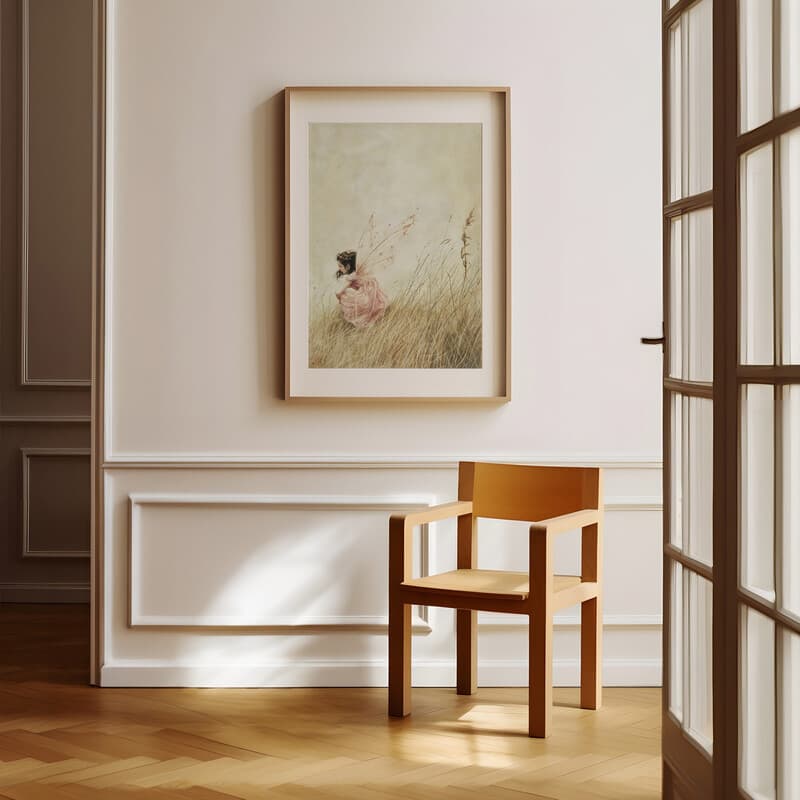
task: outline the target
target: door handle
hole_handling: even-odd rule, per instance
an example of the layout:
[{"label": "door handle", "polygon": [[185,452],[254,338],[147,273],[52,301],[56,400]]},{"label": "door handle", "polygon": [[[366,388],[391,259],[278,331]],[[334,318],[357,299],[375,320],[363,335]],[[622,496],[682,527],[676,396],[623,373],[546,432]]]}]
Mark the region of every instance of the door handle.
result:
[{"label": "door handle", "polygon": [[660,337],[641,337],[640,340],[641,344],[646,345],[660,345],[663,350],[665,342],[664,328],[664,324],[662,321],[662,333]]}]

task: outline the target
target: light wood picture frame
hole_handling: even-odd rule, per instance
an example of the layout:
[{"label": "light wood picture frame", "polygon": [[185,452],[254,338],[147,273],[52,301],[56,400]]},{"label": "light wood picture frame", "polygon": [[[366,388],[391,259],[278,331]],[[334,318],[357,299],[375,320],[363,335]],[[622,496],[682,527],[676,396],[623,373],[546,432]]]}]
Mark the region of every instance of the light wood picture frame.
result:
[{"label": "light wood picture frame", "polygon": [[299,86],[285,88],[285,399],[290,400],[397,400],[509,402],[510,398],[510,93],[509,87],[323,87]]}]

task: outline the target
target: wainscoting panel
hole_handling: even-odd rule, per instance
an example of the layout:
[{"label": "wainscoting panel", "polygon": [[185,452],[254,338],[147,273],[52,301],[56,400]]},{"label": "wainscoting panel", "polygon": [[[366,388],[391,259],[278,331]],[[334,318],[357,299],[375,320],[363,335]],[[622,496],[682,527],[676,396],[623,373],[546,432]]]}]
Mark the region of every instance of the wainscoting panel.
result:
[{"label": "wainscoting panel", "polygon": [[4,488],[0,495],[0,517],[5,522],[0,528],[0,602],[87,602],[89,597],[88,572],[89,484],[88,425],[58,422],[2,421],[0,425],[0,479]]},{"label": "wainscoting panel", "polygon": [[[456,496],[456,466],[432,461],[361,463],[310,458],[303,463],[187,464],[107,465],[105,470],[106,520],[106,656],[102,671],[102,685],[285,686],[386,684],[386,593],[388,518],[392,511],[451,500]],[[618,465],[607,470],[605,682],[609,685],[657,685],[660,681],[660,470],[649,466]],[[527,632],[524,621],[514,615],[479,615],[479,681],[484,685],[523,685],[527,679]],[[451,685],[455,680],[454,614],[448,609],[429,608],[414,610],[414,681],[419,685]],[[525,527],[481,520],[479,528],[480,565],[525,569]],[[441,571],[455,567],[455,526],[448,520],[416,535],[415,572]],[[554,676],[557,683],[571,686],[578,678],[579,652],[576,610],[567,610],[556,619]],[[567,534],[559,545],[558,568],[577,567],[577,534]]]},{"label": "wainscoting panel", "polygon": [[51,448],[22,448],[22,501],[23,505],[22,528],[22,551],[24,557],[55,558],[88,558],[90,533],[90,450],[86,448]]},{"label": "wainscoting panel", "polygon": [[[374,566],[387,563],[387,537],[374,534],[385,531],[387,515],[431,505],[432,497],[260,496],[256,495],[148,494],[130,496],[129,619],[131,627],[158,626],[166,627],[353,628],[385,628],[387,621],[386,570]],[[428,529],[424,529],[417,544],[423,565],[427,563]],[[414,620],[417,630],[430,630],[419,614]],[[347,570],[331,571],[330,564],[347,564]]]}]

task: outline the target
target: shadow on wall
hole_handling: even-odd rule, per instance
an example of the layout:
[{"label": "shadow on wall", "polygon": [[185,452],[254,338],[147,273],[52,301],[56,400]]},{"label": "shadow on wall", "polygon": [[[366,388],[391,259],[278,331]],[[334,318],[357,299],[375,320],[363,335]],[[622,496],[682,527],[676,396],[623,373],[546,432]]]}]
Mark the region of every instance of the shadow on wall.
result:
[{"label": "shadow on wall", "polygon": [[258,365],[262,407],[267,407],[271,399],[284,399],[284,255],[285,249],[284,210],[284,94],[280,91],[258,106],[252,114],[252,168],[253,192],[252,203],[255,262],[253,301],[256,305]]},{"label": "shadow on wall", "polygon": [[[364,528],[345,521],[310,521],[304,513],[296,522],[281,522],[267,539],[248,550],[246,541],[235,553],[233,548],[219,556],[211,567],[203,561],[205,535],[218,538],[221,532],[216,524],[193,532],[197,570],[186,559],[181,578],[169,584],[170,602],[177,614],[218,620],[221,616],[234,618],[246,615],[297,619],[335,616],[387,616],[387,581],[388,535],[385,523],[381,525],[380,545],[363,547]],[[215,670],[214,686],[241,685],[242,669],[254,684],[296,686],[298,668],[302,669],[301,682],[324,686],[331,682],[329,662],[319,660],[320,637],[329,638],[351,675],[362,675],[352,662],[365,662],[362,678],[356,679],[355,685],[366,685],[373,680],[371,663],[386,656],[386,630],[382,626],[351,631],[327,625],[176,625],[138,628],[158,638],[159,659],[178,666],[191,663],[202,667],[202,674],[210,667]],[[202,589],[187,602],[184,590],[214,585],[203,606],[199,602]],[[159,537],[159,561],[168,572],[176,560],[171,555],[164,558],[163,539]],[[369,600],[378,597],[382,600],[377,610]],[[157,583],[164,585],[164,576],[157,576]]]}]

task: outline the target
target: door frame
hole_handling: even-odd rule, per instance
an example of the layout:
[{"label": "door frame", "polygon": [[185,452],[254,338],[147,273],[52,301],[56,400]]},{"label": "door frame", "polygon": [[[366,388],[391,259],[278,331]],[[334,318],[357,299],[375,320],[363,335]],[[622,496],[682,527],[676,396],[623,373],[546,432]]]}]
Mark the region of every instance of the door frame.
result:
[{"label": "door frame", "polygon": [[738,574],[740,443],[738,394],[736,376],[738,353],[739,238],[736,139],[738,128],[738,0],[713,0],[713,182],[714,204],[713,257],[714,294],[713,298],[714,372],[713,517],[713,555],[716,573],[713,607],[713,682],[716,692],[713,710],[715,751],[714,764],[714,798],[738,798],[739,688],[739,630],[736,597]]},{"label": "door frame", "polygon": [[[716,656],[725,649],[720,638],[725,629],[713,624],[724,598],[718,586],[720,575],[724,573],[724,552],[720,554],[715,535],[712,547],[713,568],[697,561],[671,543],[672,454],[671,405],[673,396],[702,398],[713,402],[714,471],[718,462],[717,444],[724,443],[716,433],[721,420],[718,410],[719,387],[718,344],[723,341],[717,329],[717,289],[726,283],[718,279],[717,239],[720,229],[718,209],[720,189],[717,172],[717,148],[714,152],[711,190],[671,200],[670,97],[670,30],[685,12],[702,0],[680,0],[669,8],[669,0],[662,0],[662,263],[664,318],[663,369],[663,513],[662,740],[662,793],[664,797],[725,798],[724,794],[714,789],[720,785],[716,774],[720,765],[718,737],[725,724],[723,703],[713,702],[713,758],[684,733],[682,726],[668,709],[671,679],[670,634],[672,619],[672,564],[678,564],[712,583],[712,677],[715,688],[724,663]],[[672,378],[670,374],[672,333],[670,309],[671,291],[671,226],[674,219],[690,212],[711,207],[713,215],[713,242],[714,324],[713,381],[709,383]],[[717,64],[718,48],[716,36],[719,15],[724,14],[724,0],[712,0],[712,32],[714,51],[712,62],[712,82],[720,73]],[[713,526],[717,530],[717,511],[726,507],[717,498],[718,485],[714,479],[712,490]],[[716,104],[712,110],[712,139],[716,135],[719,119]],[[711,89],[716,102],[716,85]]]},{"label": "door frame", "polygon": [[92,217],[93,221],[92,284],[91,462],[90,605],[90,638],[89,671],[91,685],[100,685],[104,658],[103,611],[105,588],[104,551],[103,542],[104,516],[103,467],[105,448],[105,354],[106,270],[107,102],[108,93],[107,78],[108,73],[107,54],[108,0],[93,0],[93,66]]}]

